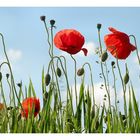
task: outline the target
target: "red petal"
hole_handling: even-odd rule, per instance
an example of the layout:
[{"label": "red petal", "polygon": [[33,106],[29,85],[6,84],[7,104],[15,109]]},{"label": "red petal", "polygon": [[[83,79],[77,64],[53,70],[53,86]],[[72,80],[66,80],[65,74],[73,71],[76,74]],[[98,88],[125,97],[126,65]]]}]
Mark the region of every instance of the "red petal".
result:
[{"label": "red petal", "polygon": [[85,48],[80,49],[83,51],[85,56],[87,56],[88,50]]},{"label": "red petal", "polygon": [[131,51],[137,50],[136,49],[136,47],[135,46],[131,44]]},{"label": "red petal", "polygon": [[107,28],[113,33],[116,33],[119,32],[115,29],[111,27]]}]

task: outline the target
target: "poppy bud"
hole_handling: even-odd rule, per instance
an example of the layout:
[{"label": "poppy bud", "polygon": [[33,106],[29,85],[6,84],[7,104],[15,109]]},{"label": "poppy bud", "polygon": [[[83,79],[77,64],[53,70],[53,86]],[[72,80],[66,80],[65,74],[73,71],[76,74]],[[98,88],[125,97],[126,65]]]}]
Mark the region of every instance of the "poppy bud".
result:
[{"label": "poppy bud", "polygon": [[44,16],[40,16],[40,19],[41,21],[45,21],[46,17]]},{"label": "poppy bud", "polygon": [[0,83],[2,79],[2,73],[0,71]]},{"label": "poppy bud", "polygon": [[105,93],[104,97],[106,98],[107,96]]},{"label": "poppy bud", "polygon": [[128,72],[127,72],[124,77],[124,81],[125,85],[127,84],[129,80],[129,76]]},{"label": "poppy bud", "polygon": [[45,78],[45,82],[46,86],[48,86],[50,82],[51,78],[49,74],[46,74]]},{"label": "poppy bud", "polygon": [[7,110],[12,110],[13,108],[14,107],[11,106],[7,107]]},{"label": "poppy bud", "polygon": [[7,72],[6,76],[7,80],[9,78],[9,74]]},{"label": "poppy bud", "polygon": [[17,85],[20,89],[22,87],[22,83],[20,82],[21,83],[17,83]]},{"label": "poppy bud", "polygon": [[78,76],[82,76],[84,73],[84,68],[80,68],[77,72],[77,74]]},{"label": "poppy bud", "polygon": [[50,20],[51,27],[52,26],[54,26],[55,22],[56,21],[52,19],[53,20]]},{"label": "poppy bud", "polygon": [[113,60],[111,63],[112,68],[115,64],[115,62]]},{"label": "poppy bud", "polygon": [[97,24],[97,29],[100,30],[102,25],[103,24],[98,23],[100,24]]},{"label": "poppy bud", "polygon": [[105,51],[104,51],[101,56],[101,61],[104,62],[106,61],[108,57],[108,53]]},{"label": "poppy bud", "polygon": [[62,73],[61,74],[61,70],[58,66],[56,72],[59,77],[61,77]]},{"label": "poppy bud", "polygon": [[46,92],[43,97],[44,97],[45,100],[49,99],[48,98],[48,92],[46,90]]}]

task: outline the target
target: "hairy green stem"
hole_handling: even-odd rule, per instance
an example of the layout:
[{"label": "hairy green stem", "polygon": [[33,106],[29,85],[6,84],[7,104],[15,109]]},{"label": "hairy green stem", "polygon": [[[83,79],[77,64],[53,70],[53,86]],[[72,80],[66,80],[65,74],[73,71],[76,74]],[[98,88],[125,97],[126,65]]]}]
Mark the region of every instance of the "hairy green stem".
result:
[{"label": "hairy green stem", "polygon": [[118,69],[120,78],[121,79],[122,89],[123,87],[123,92],[124,96],[123,94],[124,98],[124,110],[126,117],[127,115],[127,111],[126,98],[126,86],[123,81],[123,76],[122,78],[121,72],[118,61],[118,59],[116,59]]},{"label": "hairy green stem", "polygon": [[[103,63],[101,61],[101,69],[104,80],[106,92],[107,92],[109,105],[110,111],[111,113],[111,107],[110,94],[107,87],[107,83],[106,79],[103,68]],[[100,34],[100,30],[98,30],[98,36],[100,48],[101,55],[102,53],[102,47]]]},{"label": "hairy green stem", "polygon": [[74,79],[75,81],[75,90],[76,102],[76,108],[78,106],[78,102],[77,91],[77,86],[76,88],[77,84],[76,86],[77,82],[77,80],[76,76],[77,78],[76,74],[77,70],[77,65],[76,67],[77,64],[75,58],[71,55],[70,55],[74,62],[75,75]]},{"label": "hairy green stem", "polygon": [[84,63],[82,67],[85,67],[83,66],[88,65],[90,72],[91,83],[92,87],[93,96],[93,100],[94,110],[95,108],[95,103],[96,105],[95,101],[94,88],[93,80],[92,71],[90,64],[87,62],[85,63]]},{"label": "hairy green stem", "polygon": [[116,110],[118,110],[117,105],[117,98],[116,85],[116,79],[113,66],[112,67],[113,79],[114,85],[113,83],[115,95],[115,104]]},{"label": "hairy green stem", "polygon": [[136,51],[137,56],[139,64],[140,66],[140,59],[138,49],[136,39],[137,38],[133,35],[129,35],[129,37],[133,37],[135,43]]}]

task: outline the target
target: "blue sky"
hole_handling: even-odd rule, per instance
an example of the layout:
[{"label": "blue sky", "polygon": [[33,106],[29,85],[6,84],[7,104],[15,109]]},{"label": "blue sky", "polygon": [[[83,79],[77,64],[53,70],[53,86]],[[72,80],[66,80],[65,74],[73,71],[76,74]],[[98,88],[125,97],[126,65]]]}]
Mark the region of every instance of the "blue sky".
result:
[{"label": "blue sky", "polygon": [[[41,15],[46,15],[46,20],[48,23],[50,19],[55,19],[57,28],[55,29],[55,33],[62,29],[67,28],[72,28],[77,30],[81,32],[85,37],[86,45],[93,47],[93,55],[91,48],[89,55],[85,57],[81,55],[76,55],[78,62],[78,67],[80,67],[83,63],[87,61],[91,63],[93,69],[94,81],[97,84],[103,81],[99,78],[100,68],[94,61],[98,60],[94,53],[94,48],[99,46],[98,43],[97,29],[96,28],[97,23],[102,23],[102,30],[101,35],[103,40],[104,35],[109,33],[108,28],[111,26],[115,28],[128,34],[133,34],[137,37],[138,49],[140,44],[139,40],[140,32],[139,28],[140,24],[140,8],[100,8],[96,7],[86,8],[67,8],[69,7],[61,8],[46,7],[38,8],[6,8],[2,7],[4,8],[0,8],[0,32],[4,34],[7,50],[10,56],[16,81],[18,83],[21,79],[24,85],[28,85],[30,76],[36,89],[38,96],[41,96],[41,72],[44,65],[46,70],[50,59],[48,55],[48,46],[46,36],[46,34],[43,23],[39,20]],[[123,63],[127,62],[130,68],[130,72],[133,84],[138,91],[139,86],[137,80],[139,76],[139,68],[137,64],[135,58],[136,54],[135,52],[126,60],[120,62],[123,73],[124,73],[125,68]],[[72,63],[70,57],[65,54],[67,58],[68,66]],[[62,52],[55,48],[55,54],[58,55],[63,54]],[[115,59],[109,54],[109,60],[110,62]],[[68,68],[70,74],[73,69],[73,66],[69,67]],[[1,60],[3,60],[2,49],[2,44],[0,54],[1,55]],[[74,81],[72,77],[69,78],[72,85]],[[89,80],[87,77],[87,83]],[[108,65],[110,69],[110,65],[108,64]]]}]

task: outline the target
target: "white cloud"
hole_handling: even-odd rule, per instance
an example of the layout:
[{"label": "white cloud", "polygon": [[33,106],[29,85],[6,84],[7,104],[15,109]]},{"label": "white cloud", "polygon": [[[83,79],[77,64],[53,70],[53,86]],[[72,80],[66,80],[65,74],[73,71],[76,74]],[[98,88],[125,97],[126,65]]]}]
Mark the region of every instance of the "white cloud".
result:
[{"label": "white cloud", "polygon": [[19,61],[22,57],[22,52],[20,50],[14,49],[9,49],[7,52],[8,56],[11,61],[15,62]]},{"label": "white cloud", "polygon": [[[10,62],[11,64],[12,69],[15,69],[15,67],[18,68],[16,65],[18,64],[16,64],[20,59],[21,61],[22,55],[22,54],[21,50],[15,49],[9,49],[8,51],[7,49],[7,54]],[[6,61],[7,62],[6,58],[3,53],[0,58],[0,63],[1,63]],[[9,71],[9,68],[4,66],[3,68],[2,66],[2,70],[5,74],[6,73]]]},{"label": "white cloud", "polygon": [[[102,83],[98,83],[94,84],[94,93],[96,106],[97,105],[100,106],[98,105],[103,105],[103,103],[104,101],[106,106],[108,106],[108,99],[107,97],[105,102],[104,100],[104,95],[106,94],[107,95],[104,85],[101,90],[101,87],[100,89]],[[114,105],[115,98],[114,89],[110,87],[110,92],[111,104]],[[76,102],[75,97],[75,87],[73,84],[72,88],[73,94],[73,102]],[[79,98],[80,88],[80,84],[77,84],[77,90],[78,96]],[[91,97],[93,97],[92,94],[92,88],[90,85],[89,89],[91,94]],[[85,85],[85,92],[87,89],[87,85]]]}]

